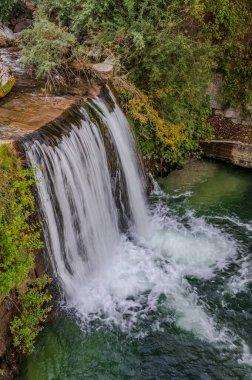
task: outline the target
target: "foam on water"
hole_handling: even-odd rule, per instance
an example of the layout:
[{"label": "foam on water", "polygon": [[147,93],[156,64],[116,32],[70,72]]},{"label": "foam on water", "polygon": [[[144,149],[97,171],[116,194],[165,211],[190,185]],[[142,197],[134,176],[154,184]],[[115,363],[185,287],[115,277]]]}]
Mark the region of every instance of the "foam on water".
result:
[{"label": "foam on water", "polygon": [[[154,212],[152,225],[153,237],[148,241],[141,239],[129,240],[126,236],[122,236],[117,253],[110,262],[110,266],[105,269],[98,271],[81,286],[73,301],[68,307],[76,309],[81,319],[89,323],[96,320],[102,321],[105,325],[116,326],[129,333],[136,331],[143,320],[148,319],[150,313],[161,308],[166,310],[162,318],[182,329],[194,333],[198,338],[212,342],[222,341],[227,339],[224,329],[217,326],[213,318],[208,315],[206,306],[188,282],[187,277],[195,277],[201,279],[208,279],[215,276],[215,272],[224,269],[236,255],[236,248],[234,243],[230,238],[208,224],[201,218],[196,218],[191,216],[189,228],[184,227],[180,221],[174,217],[164,216],[157,207]],[[148,333],[149,328],[148,324],[145,330],[142,326],[142,334]],[[172,320],[168,315],[172,312]],[[154,321],[153,328],[157,325]]]},{"label": "foam on water", "polygon": [[[251,232],[252,232],[252,221],[247,222],[249,223],[244,223],[239,220],[240,219],[235,216],[231,216],[225,215],[227,216],[215,216],[211,218],[213,219],[217,219],[227,221],[235,225],[244,229],[250,233]],[[251,238],[252,238],[251,234],[248,236]]]}]

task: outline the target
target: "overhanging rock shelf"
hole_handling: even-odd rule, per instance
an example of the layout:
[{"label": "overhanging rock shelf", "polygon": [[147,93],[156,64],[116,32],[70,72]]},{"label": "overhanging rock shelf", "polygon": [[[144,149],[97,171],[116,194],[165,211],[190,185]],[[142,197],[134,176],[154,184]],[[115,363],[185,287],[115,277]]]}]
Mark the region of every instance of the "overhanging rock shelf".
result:
[{"label": "overhanging rock shelf", "polygon": [[0,101],[0,144],[12,142],[18,139],[19,137],[37,130],[43,126],[59,118],[63,113],[65,111],[78,102],[80,98],[76,96],[66,96],[62,97],[52,96],[44,96],[37,94],[28,93],[24,94],[16,94],[8,100],[2,103]]},{"label": "overhanging rock shelf", "polygon": [[201,146],[204,154],[207,157],[227,162],[241,167],[248,168],[252,168],[252,145],[244,143],[238,141],[224,140],[213,140],[208,142],[201,142]]}]

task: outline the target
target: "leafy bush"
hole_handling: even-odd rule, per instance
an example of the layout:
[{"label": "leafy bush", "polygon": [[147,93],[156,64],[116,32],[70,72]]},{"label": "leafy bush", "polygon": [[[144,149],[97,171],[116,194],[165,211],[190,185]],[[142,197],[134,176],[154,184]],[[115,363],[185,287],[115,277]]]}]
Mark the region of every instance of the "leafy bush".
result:
[{"label": "leafy bush", "polygon": [[114,86],[120,96],[121,104],[122,104],[134,131],[145,161],[153,173],[158,173],[167,172],[172,164],[182,164],[184,159],[188,156],[197,154],[199,150],[199,141],[211,137],[211,129],[207,121],[209,114],[207,107],[188,120],[186,125],[182,123],[180,124],[173,124],[161,117],[153,105],[154,101],[159,99],[161,95],[157,90],[153,96],[149,96],[140,91],[133,85],[126,82],[119,78],[115,78],[113,81]]},{"label": "leafy bush", "polygon": [[210,0],[185,0],[185,3],[191,6],[190,12],[197,20],[201,21],[202,30],[206,33],[211,40],[216,41],[222,40],[228,37],[236,38],[238,36],[243,36],[246,34],[249,14],[248,13],[248,8],[249,2],[246,0],[224,0],[220,1]]},{"label": "leafy bush", "polygon": [[[175,0],[167,2],[160,0],[155,1],[149,0],[142,1],[138,0],[126,0],[122,1],[114,0],[101,1],[97,0],[82,1],[64,0],[46,0],[43,4],[43,11],[52,19],[62,22],[81,40],[84,35],[90,37],[97,52],[99,46],[102,52],[98,59],[111,53],[118,60],[123,71],[129,72],[129,78],[141,89],[147,90],[174,85],[179,90],[188,87],[186,92],[193,91],[196,84],[195,76],[201,87],[203,78],[204,86],[209,83],[213,61],[213,49],[208,45],[202,45],[181,33],[181,6],[179,1]],[[199,91],[202,98],[202,86]],[[195,98],[195,93],[191,96]]]},{"label": "leafy bush", "polygon": [[20,313],[11,323],[11,331],[13,335],[13,342],[15,347],[19,347],[22,352],[27,353],[32,352],[35,337],[41,329],[40,322],[44,321],[50,309],[47,305],[51,297],[45,289],[50,280],[47,276],[37,279],[30,283],[29,274],[34,265],[34,251],[41,248],[43,246],[40,240],[40,232],[39,227],[33,221],[35,201],[31,191],[31,187],[34,183],[33,170],[23,168],[22,162],[15,151],[8,145],[1,145],[0,148],[0,302],[16,288],[20,288],[29,283],[28,287],[24,293],[20,295],[17,302]]},{"label": "leafy bush", "polygon": [[44,16],[43,17],[39,15],[35,20],[33,27],[34,28],[25,30],[22,35],[23,57],[23,63],[28,67],[35,69],[37,79],[48,79],[53,83],[58,79],[62,80],[59,70],[62,68],[66,67],[71,57],[71,51],[76,44],[76,39],[74,35],[67,32],[66,29],[51,22]]},{"label": "leafy bush", "polygon": [[7,23],[11,21],[14,17],[18,15],[19,12],[21,7],[20,4],[20,0],[1,0],[1,4],[0,21],[1,22]]},{"label": "leafy bush", "polygon": [[[38,14],[33,30],[24,33],[24,62],[34,68],[39,78],[49,77],[53,79],[60,67],[68,64],[74,57],[76,52],[89,62],[98,61],[110,56],[115,60],[120,75],[126,74],[126,79],[132,82],[141,90],[152,96],[156,90],[162,94],[152,104],[158,111],[161,117],[175,124],[192,124],[200,114],[207,114],[207,102],[206,91],[214,68],[224,73],[224,98],[228,105],[240,103],[245,104],[251,96],[252,78],[252,59],[251,18],[252,4],[250,0],[186,0],[182,2],[178,0],[143,0],[104,0],[39,0]],[[188,15],[193,19],[196,26],[190,33],[184,28]]]},{"label": "leafy bush", "polygon": [[216,55],[218,64],[218,68],[224,75],[224,99],[227,105],[247,104],[252,95],[252,39],[251,35],[252,19],[252,4],[250,0],[224,0],[220,1],[210,0],[185,0],[186,4],[189,5],[189,11],[195,18],[200,23],[201,29],[200,33],[204,38],[217,46],[217,50]]},{"label": "leafy bush", "polygon": [[33,352],[35,339],[42,328],[41,323],[45,321],[48,314],[51,308],[48,304],[51,300],[51,295],[45,290],[50,281],[48,277],[45,276],[35,280],[25,292],[26,293],[19,295],[20,315],[11,322],[11,330],[13,337],[13,342],[14,346],[19,348],[24,353],[29,354]]},{"label": "leafy bush", "polygon": [[30,270],[33,266],[34,256],[34,250],[41,248],[40,233],[36,224],[30,220],[34,214],[34,198],[31,192],[31,187],[34,183],[34,178],[31,170],[22,168],[22,162],[8,145],[1,145],[0,148],[0,300],[6,296],[23,281],[26,279]]}]

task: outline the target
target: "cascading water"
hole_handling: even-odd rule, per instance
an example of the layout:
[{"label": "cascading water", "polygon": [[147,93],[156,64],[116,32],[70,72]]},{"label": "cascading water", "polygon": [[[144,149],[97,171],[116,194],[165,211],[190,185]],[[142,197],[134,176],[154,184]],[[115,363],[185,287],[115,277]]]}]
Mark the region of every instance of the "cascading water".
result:
[{"label": "cascading water", "polygon": [[[128,122],[111,94],[104,97],[98,97],[79,108],[77,116],[67,125],[55,126],[24,142],[27,158],[31,165],[37,167],[38,186],[41,208],[45,222],[45,238],[55,271],[60,281],[67,307],[74,309],[85,326],[92,322],[107,326],[116,326],[139,337],[148,333],[150,326],[154,331],[164,324],[175,324],[178,329],[191,332],[200,340],[226,345],[232,350],[238,345],[245,347],[246,354],[250,359],[250,353],[244,341],[222,325],[217,323],[213,315],[209,311],[209,306],[201,299],[190,280],[199,281],[214,281],[215,277],[236,261],[239,249],[236,242],[226,233],[206,222],[204,218],[197,217],[189,210],[182,216],[172,211],[165,203],[165,195],[160,192],[156,183],[153,198],[158,197],[158,201],[153,202],[148,208],[145,198],[143,180],[139,167],[133,139]],[[122,231],[120,219],[127,215],[127,229]],[[174,198],[186,197],[191,194],[178,194]],[[106,140],[108,140],[113,152],[108,151]],[[116,169],[111,171],[112,162],[116,162]],[[119,186],[120,200],[118,207],[117,192]],[[121,179],[117,181],[118,174]]]},{"label": "cascading water", "polygon": [[125,177],[131,212],[135,225],[136,232],[144,237],[148,237],[150,233],[147,212],[144,195],[144,191],[140,177],[141,173],[139,171],[136,158],[135,146],[128,122],[126,118],[116,103],[111,93],[109,93],[114,103],[114,108],[113,112],[109,112],[109,110],[105,103],[99,98],[94,99],[94,102],[100,111],[104,123],[110,132],[117,150]]}]

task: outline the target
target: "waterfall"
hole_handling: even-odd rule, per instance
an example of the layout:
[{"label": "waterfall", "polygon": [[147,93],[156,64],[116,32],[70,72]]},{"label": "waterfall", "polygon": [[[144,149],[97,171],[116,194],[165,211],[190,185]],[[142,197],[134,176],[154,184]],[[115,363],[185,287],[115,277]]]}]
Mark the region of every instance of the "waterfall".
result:
[{"label": "waterfall", "polygon": [[[138,166],[133,140],[128,122],[110,93],[109,97],[112,108],[101,98],[97,97],[78,110],[78,117],[72,118],[70,125],[59,125],[40,131],[38,135],[24,142],[27,159],[31,166],[38,168],[37,173],[37,184],[43,216],[45,223],[45,239],[52,261],[53,265],[62,285],[66,298],[73,299],[77,290],[90,273],[108,264],[110,256],[115,255],[120,238],[118,209],[115,200],[115,193],[113,189],[113,179],[109,171],[108,156],[99,124],[101,122],[106,128],[117,157],[119,168],[122,173],[126,184],[129,213],[133,227],[140,235],[147,236],[148,230],[148,219],[144,196],[144,191]],[[95,111],[97,120],[90,114],[89,110]],[[123,208],[127,208],[126,203]]]},{"label": "waterfall", "polygon": [[[65,307],[77,314],[79,322],[86,328],[119,327],[120,331],[136,335],[138,339],[151,331],[168,328],[190,331],[199,339],[231,351],[236,347],[242,361],[251,361],[251,354],[245,340],[223,324],[223,320],[212,312],[207,300],[198,291],[197,284],[222,282],[230,265],[239,265],[239,246],[229,233],[208,223],[204,217],[199,217],[190,208],[181,213],[181,204],[192,192],[168,194],[162,191],[150,174],[154,190],[147,208],[145,199],[144,179],[130,127],[125,116],[118,106],[112,94],[106,90],[100,96],[82,103],[70,112],[65,119],[52,124],[25,138],[23,143],[28,163],[36,168],[37,186],[44,225],[44,237],[55,273],[61,285]],[[169,204],[173,204],[173,199],[179,200],[176,208],[170,209]],[[237,277],[232,277],[231,288],[237,285]],[[219,294],[225,294],[221,285]],[[245,261],[242,271],[247,269]]]},{"label": "waterfall", "polygon": [[[36,167],[37,185],[44,225],[44,235],[55,273],[61,285],[65,306],[75,312],[86,326],[102,325],[117,326],[123,331],[136,332],[138,337],[148,328],[157,329],[160,324],[175,323],[178,328],[192,332],[201,340],[233,347],[237,337],[215,320],[191,283],[189,278],[195,278],[198,282],[213,279],[233,261],[237,259],[237,244],[226,234],[206,222],[204,218],[196,217],[190,209],[182,216],[168,208],[166,196],[151,176],[154,187],[153,196],[160,200],[147,207],[144,194],[144,182],[129,124],[110,92],[85,102],[75,109],[64,120],[46,127],[23,141],[27,159],[31,166]],[[244,340],[239,338],[240,345],[246,345]],[[153,315],[159,316],[157,322]]]}]

